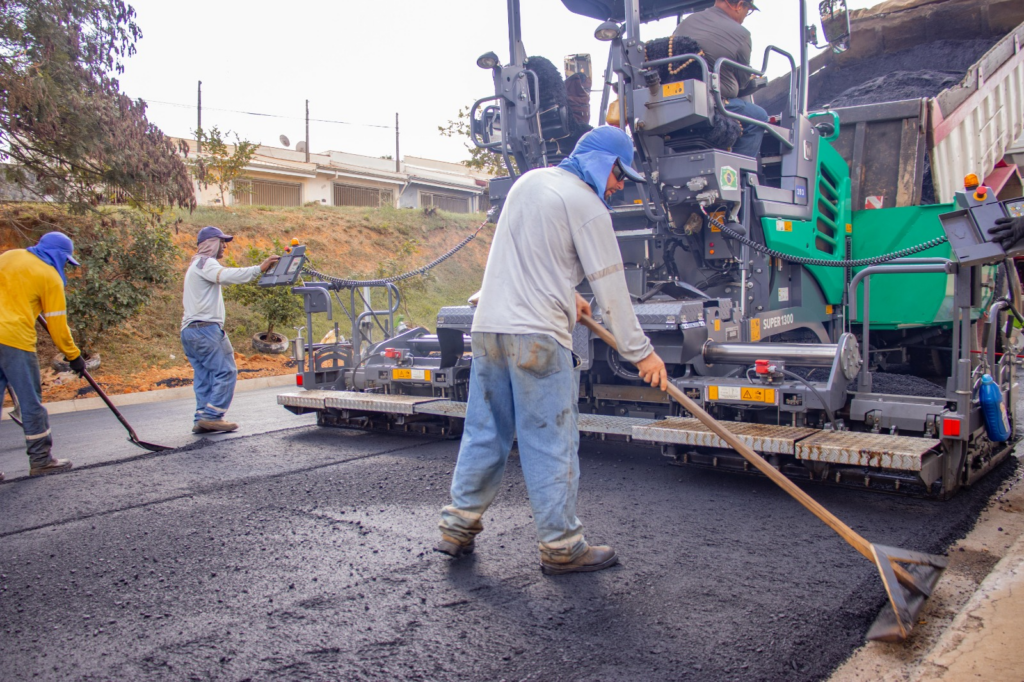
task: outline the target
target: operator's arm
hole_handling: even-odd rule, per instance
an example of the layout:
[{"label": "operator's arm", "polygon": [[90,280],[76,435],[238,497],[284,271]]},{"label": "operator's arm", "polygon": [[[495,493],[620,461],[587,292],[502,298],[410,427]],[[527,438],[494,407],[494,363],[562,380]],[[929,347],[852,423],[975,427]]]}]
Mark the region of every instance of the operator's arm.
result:
[{"label": "operator's arm", "polygon": [[257,278],[261,273],[261,266],[256,266],[232,268],[221,266],[215,259],[210,258],[202,269],[197,269],[198,274],[204,279],[212,283],[225,285],[232,284],[243,284]]},{"label": "operator's arm", "polygon": [[649,340],[643,332],[636,317],[627,288],[621,256],[613,230],[610,216],[606,213],[583,224],[573,234],[574,244],[584,271],[603,313],[603,320],[615,338],[621,356],[634,365],[652,353],[653,349]]},{"label": "operator's arm", "polygon": [[82,353],[75,343],[67,323],[66,300],[64,288],[59,280],[47,283],[42,300],[42,316],[45,321],[49,334],[58,350],[63,353],[67,360],[76,360]]}]

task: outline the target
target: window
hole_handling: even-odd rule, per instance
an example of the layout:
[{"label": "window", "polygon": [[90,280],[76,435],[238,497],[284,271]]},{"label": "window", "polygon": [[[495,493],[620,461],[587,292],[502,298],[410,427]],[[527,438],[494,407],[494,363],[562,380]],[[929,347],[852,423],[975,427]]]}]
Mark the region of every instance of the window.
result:
[{"label": "window", "polygon": [[333,205],[338,206],[350,206],[378,208],[385,206],[394,206],[394,195],[392,189],[384,189],[351,185],[333,184]]},{"label": "window", "polygon": [[432,207],[441,210],[456,213],[470,213],[470,203],[469,198],[460,197],[452,195],[421,191],[419,194],[421,208],[428,208]]},{"label": "window", "polygon": [[238,191],[234,195],[234,203],[238,205],[293,206],[301,206],[302,184],[262,180],[249,179],[235,182]]}]

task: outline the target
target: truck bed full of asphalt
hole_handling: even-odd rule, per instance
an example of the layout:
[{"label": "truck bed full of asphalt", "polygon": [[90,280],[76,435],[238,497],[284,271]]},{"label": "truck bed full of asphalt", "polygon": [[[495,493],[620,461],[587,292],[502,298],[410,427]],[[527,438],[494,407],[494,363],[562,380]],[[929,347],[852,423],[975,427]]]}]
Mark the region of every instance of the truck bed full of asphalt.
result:
[{"label": "truck bed full of asphalt", "polygon": [[[843,64],[834,62],[810,76],[809,110],[820,110],[827,105],[836,108],[920,98],[934,97],[944,90],[959,83],[973,64],[999,41],[995,38],[990,39],[946,40],[920,44],[898,52],[884,53]],[[769,113],[782,112],[788,95],[784,93],[763,105]]]},{"label": "truck bed full of asphalt", "polygon": [[[886,597],[874,567],[766,479],[672,466],[657,450],[626,444],[584,442],[579,508],[589,541],[614,545],[622,565],[599,573],[543,576],[518,457],[513,455],[473,556],[455,561],[429,550],[437,538],[438,510],[446,503],[458,442],[304,428],[216,443],[50,477],[0,484],[0,668],[5,679],[426,680],[815,680],[824,677],[859,645]],[[1007,464],[974,488],[945,503],[818,486],[806,490],[872,542],[935,553],[966,532],[993,491],[1015,465]]]}]

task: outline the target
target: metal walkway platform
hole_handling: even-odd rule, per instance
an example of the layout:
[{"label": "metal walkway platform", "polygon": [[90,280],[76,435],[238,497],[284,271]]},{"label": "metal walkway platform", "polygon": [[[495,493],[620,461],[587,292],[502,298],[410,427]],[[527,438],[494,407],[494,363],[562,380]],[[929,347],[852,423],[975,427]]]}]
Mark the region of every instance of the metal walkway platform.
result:
[{"label": "metal walkway platform", "polygon": [[[830,432],[807,428],[733,422],[725,422],[726,427],[751,448],[760,453],[792,455],[798,459],[844,465],[921,472],[926,459],[940,440],[859,432]],[[420,414],[465,419],[466,403],[426,396],[412,396],[321,390],[281,393],[277,399],[279,405],[319,410],[328,408],[405,415]],[[659,420],[608,415],[580,414],[579,432],[602,436],[613,435],[653,444],[671,444],[728,449],[728,445],[697,419],[675,417]]]},{"label": "metal walkway platform", "polygon": [[939,444],[939,440],[858,432],[826,432],[822,431],[802,440],[797,445],[795,454],[798,459],[839,464],[911,471],[921,471],[924,457]]},{"label": "metal walkway platform", "polygon": [[[636,440],[687,445],[703,447],[730,448],[727,444],[697,419],[673,417],[641,426],[634,427],[632,436]],[[725,426],[750,448],[756,451],[777,454],[794,454],[797,441],[817,433],[817,429],[734,422],[726,422]]]},{"label": "metal walkway platform", "polygon": [[325,400],[337,393],[337,391],[323,390],[303,390],[280,394],[277,397],[277,403],[283,406],[304,408],[321,410],[325,408]]}]

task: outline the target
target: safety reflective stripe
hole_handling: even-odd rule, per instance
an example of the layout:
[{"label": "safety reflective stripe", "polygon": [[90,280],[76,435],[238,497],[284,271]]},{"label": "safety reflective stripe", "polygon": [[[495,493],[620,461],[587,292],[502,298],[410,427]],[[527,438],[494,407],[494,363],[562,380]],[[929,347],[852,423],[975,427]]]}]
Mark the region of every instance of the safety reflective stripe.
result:
[{"label": "safety reflective stripe", "polygon": [[212,410],[222,414],[226,412],[226,409],[219,408],[209,403],[207,403],[206,407]]},{"label": "safety reflective stripe", "polygon": [[220,285],[221,277],[222,275],[224,270],[222,269],[218,271],[216,278],[216,283]]},{"label": "safety reflective stripe", "polygon": [[66,310],[59,311],[43,313],[43,318],[48,318],[60,316],[66,316]]},{"label": "safety reflective stripe", "polygon": [[587,279],[592,282],[594,281],[623,270],[624,268],[622,263],[619,263],[599,270],[591,274],[587,275]]},{"label": "safety reflective stripe", "polygon": [[25,439],[30,441],[34,440],[38,440],[46,437],[50,435],[52,429],[47,429],[44,433],[35,435],[25,435]]}]

